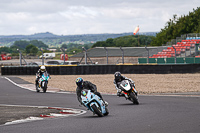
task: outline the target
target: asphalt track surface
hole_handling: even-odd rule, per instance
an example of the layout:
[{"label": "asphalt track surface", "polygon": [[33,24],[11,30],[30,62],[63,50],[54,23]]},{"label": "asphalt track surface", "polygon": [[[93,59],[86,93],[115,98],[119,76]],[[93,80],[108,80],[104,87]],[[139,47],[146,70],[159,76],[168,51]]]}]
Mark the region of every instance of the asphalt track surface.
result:
[{"label": "asphalt track surface", "polygon": [[93,132],[98,133],[121,133],[123,132],[148,133],[200,133],[200,98],[198,95],[193,97],[187,96],[145,96],[139,95],[139,99],[140,105],[134,105],[122,97],[118,97],[113,95],[103,95],[104,99],[110,103],[108,108],[110,113],[107,117],[101,117],[94,116],[91,112],[86,110],[84,107],[80,107],[75,94],[59,93],[49,93],[47,90],[47,93],[38,93],[21,88],[16,86],[4,78],[0,77],[0,104],[15,105],[38,106],[46,106],[55,107],[70,108],[79,109],[87,111],[86,113],[79,115],[60,118],[52,118],[41,120],[9,125],[0,125],[0,133],[81,133],[89,133]]}]

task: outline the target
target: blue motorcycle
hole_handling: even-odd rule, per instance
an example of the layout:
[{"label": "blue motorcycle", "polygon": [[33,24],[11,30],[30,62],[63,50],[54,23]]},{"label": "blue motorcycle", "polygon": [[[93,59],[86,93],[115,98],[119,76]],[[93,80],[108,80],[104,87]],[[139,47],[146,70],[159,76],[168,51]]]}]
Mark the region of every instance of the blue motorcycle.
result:
[{"label": "blue motorcycle", "polygon": [[[39,91],[40,93],[41,87],[44,93],[47,91],[47,86],[49,78],[49,74],[46,72],[45,72],[41,75],[43,76],[39,78],[38,81],[38,85],[36,86],[36,90],[38,93]],[[37,76],[36,75],[36,77],[37,77]]]},{"label": "blue motorcycle", "polygon": [[109,114],[108,110],[105,104],[101,98],[97,95],[92,92],[90,91],[92,90],[83,89],[81,92],[81,94],[82,104],[91,111],[95,114],[96,114],[100,117],[105,116]]}]

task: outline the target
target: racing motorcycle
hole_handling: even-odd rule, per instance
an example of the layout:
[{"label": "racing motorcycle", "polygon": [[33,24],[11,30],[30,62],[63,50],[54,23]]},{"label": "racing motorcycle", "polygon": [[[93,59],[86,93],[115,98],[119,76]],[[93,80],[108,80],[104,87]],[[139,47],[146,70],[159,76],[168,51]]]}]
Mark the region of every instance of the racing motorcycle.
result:
[{"label": "racing motorcycle", "polygon": [[[49,78],[49,74],[46,72],[45,71],[39,79],[38,78],[38,83],[36,87],[36,91],[39,92],[40,92],[41,88],[45,94],[46,90],[47,92],[47,86]],[[37,74],[36,77],[37,79]]]},{"label": "racing motorcycle", "polygon": [[132,102],[134,103],[132,104],[137,104],[138,106],[139,103],[137,93],[136,95],[135,90],[134,85],[133,87],[130,83],[130,81],[126,80],[121,80],[123,81],[119,82],[119,89],[123,90],[122,91],[122,93],[124,97]]},{"label": "racing motorcycle", "polygon": [[100,117],[101,117],[105,116],[109,114],[108,110],[105,104],[101,98],[97,95],[92,92],[90,91],[92,90],[83,89],[81,92],[81,94],[82,104],[87,108],[95,114],[96,114]]}]

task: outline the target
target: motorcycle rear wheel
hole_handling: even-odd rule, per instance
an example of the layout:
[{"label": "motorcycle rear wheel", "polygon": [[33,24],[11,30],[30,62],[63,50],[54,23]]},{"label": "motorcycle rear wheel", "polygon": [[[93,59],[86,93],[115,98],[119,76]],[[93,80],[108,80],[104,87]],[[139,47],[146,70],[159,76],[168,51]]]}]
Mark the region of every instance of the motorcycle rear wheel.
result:
[{"label": "motorcycle rear wheel", "polygon": [[138,105],[139,104],[137,96],[133,93],[130,93],[129,95],[133,103],[134,104]]},{"label": "motorcycle rear wheel", "polygon": [[100,117],[103,117],[104,116],[100,110],[96,107],[97,106],[93,104],[91,107],[96,114]]}]

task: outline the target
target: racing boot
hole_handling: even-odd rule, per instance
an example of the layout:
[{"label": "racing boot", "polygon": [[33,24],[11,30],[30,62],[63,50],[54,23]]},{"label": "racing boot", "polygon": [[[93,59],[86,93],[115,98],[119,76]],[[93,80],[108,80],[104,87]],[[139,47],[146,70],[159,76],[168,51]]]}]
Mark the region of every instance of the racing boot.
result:
[{"label": "racing boot", "polygon": [[120,92],[117,92],[117,96],[122,97],[124,95]]},{"label": "racing boot", "polygon": [[108,102],[102,99],[101,99],[104,103],[106,107],[108,106]]}]

